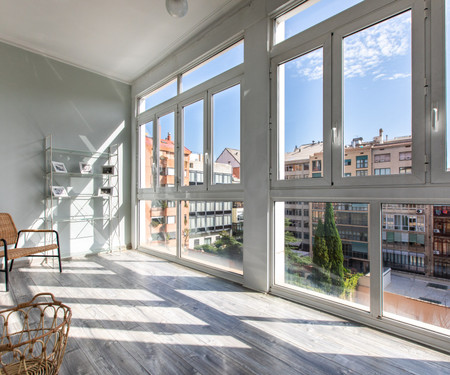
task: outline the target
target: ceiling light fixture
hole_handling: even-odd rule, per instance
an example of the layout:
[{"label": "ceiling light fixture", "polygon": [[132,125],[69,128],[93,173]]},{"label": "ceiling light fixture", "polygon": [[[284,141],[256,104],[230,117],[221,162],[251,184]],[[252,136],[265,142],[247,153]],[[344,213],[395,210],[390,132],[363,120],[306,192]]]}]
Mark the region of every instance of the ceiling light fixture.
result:
[{"label": "ceiling light fixture", "polygon": [[188,10],[188,4],[187,0],[166,0],[166,8],[168,12],[171,16],[176,18],[180,18],[186,15]]}]

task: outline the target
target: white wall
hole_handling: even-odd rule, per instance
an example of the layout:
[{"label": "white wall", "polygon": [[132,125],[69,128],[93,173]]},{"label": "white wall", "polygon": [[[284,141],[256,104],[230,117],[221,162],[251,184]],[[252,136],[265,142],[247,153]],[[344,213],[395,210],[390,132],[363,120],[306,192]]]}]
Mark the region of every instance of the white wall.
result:
[{"label": "white wall", "polygon": [[[0,168],[2,176],[0,187],[0,212],[10,213],[19,229],[44,227],[43,219],[44,209],[44,161],[44,137],[52,133],[54,147],[79,149],[83,150],[96,149],[113,144],[118,144],[121,149],[121,192],[122,200],[120,208],[121,234],[121,244],[126,244],[130,242],[130,153],[130,86],[47,58],[15,47],[0,43]],[[65,257],[93,251],[94,244],[104,241],[95,237],[104,237],[105,233],[93,233],[93,238],[85,239],[84,245],[75,240],[78,234],[66,226],[62,235],[62,252]]]}]

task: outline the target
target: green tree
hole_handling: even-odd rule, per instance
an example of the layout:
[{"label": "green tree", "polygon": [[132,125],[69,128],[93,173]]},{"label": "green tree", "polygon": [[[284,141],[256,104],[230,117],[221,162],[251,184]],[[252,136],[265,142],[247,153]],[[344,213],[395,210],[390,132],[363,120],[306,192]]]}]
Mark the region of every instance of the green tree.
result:
[{"label": "green tree", "polygon": [[330,277],[330,268],[329,257],[326,242],[324,236],[324,226],[321,219],[319,219],[318,224],[316,228],[314,236],[313,253],[313,261],[314,265],[312,277],[314,282],[319,286],[324,287],[327,289],[331,282]]},{"label": "green tree", "polygon": [[342,293],[344,284],[344,268],[343,264],[344,260],[342,248],[342,243],[336,226],[333,207],[331,203],[326,203],[324,226],[324,235],[329,261],[329,268],[331,275],[332,283],[335,287],[335,292],[339,295]]},{"label": "green tree", "polygon": [[219,240],[216,241],[214,245],[217,247],[215,248],[221,249],[223,253],[227,253],[229,256],[234,257],[238,257],[236,258],[242,257],[242,243],[238,241],[233,237],[229,235],[226,231],[223,231]]}]

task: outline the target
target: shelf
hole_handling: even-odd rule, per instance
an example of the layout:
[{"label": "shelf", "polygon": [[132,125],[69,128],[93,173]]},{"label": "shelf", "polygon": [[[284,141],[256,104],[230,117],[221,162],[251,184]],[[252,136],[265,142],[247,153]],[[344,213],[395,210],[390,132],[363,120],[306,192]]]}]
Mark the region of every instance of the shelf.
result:
[{"label": "shelf", "polygon": [[[81,222],[100,221],[98,220],[110,221],[109,217],[99,216],[101,217],[73,217],[65,219],[54,219],[53,218],[53,223],[60,223]],[[47,219],[44,221],[48,222],[52,221],[51,219]],[[110,219],[116,219],[119,217],[115,216]]]},{"label": "shelf", "polygon": [[88,200],[94,198],[117,198],[117,196],[115,195],[78,195],[76,196],[48,196],[45,198],[49,199],[53,198],[54,199],[64,199],[68,200],[75,199],[81,199]]},{"label": "shelf", "polygon": [[76,155],[89,157],[96,158],[108,158],[112,156],[117,156],[117,153],[113,153],[105,152],[101,153],[97,152],[93,152],[85,151],[75,150],[56,148],[50,148],[50,147],[46,149],[46,152],[58,153],[63,154]]},{"label": "shelf", "polygon": [[119,175],[115,174],[103,174],[93,173],[87,174],[77,173],[67,172],[69,173],[55,172],[47,172],[47,176],[52,176],[50,175],[56,176],[75,177],[87,178],[98,177],[105,177],[103,178],[110,177],[116,177]]}]

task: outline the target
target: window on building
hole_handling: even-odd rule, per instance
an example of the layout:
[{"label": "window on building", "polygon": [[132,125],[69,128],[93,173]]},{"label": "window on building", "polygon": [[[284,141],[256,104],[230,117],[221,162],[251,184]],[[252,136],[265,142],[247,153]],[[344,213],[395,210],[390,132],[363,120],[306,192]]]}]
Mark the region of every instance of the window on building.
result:
[{"label": "window on building", "polygon": [[356,168],[368,168],[368,156],[366,155],[361,155],[356,157]]},{"label": "window on building", "polygon": [[[383,163],[390,162],[391,158],[391,157],[390,153],[386,153],[384,154],[375,154],[374,157],[374,163]],[[402,160],[401,158],[400,160]]]},{"label": "window on building", "polygon": [[407,160],[411,160],[412,158],[411,151],[407,151],[409,152],[400,152],[399,155],[399,160],[402,161]]},{"label": "window on building", "polygon": [[321,171],[321,164],[322,166],[321,160],[313,160],[312,163],[312,169],[314,172],[319,171]]},{"label": "window on building", "polygon": [[356,176],[368,176],[368,170],[357,170],[356,172]]},{"label": "window on building", "polygon": [[391,169],[389,168],[378,168],[374,169],[374,174],[377,175],[390,175],[391,173]]},{"label": "window on building", "polygon": [[351,159],[345,159],[344,161],[344,165],[347,166],[351,166],[352,162],[351,164]]},{"label": "window on building", "polygon": [[412,168],[410,167],[399,167],[399,173],[402,174],[411,174],[412,172]]}]

